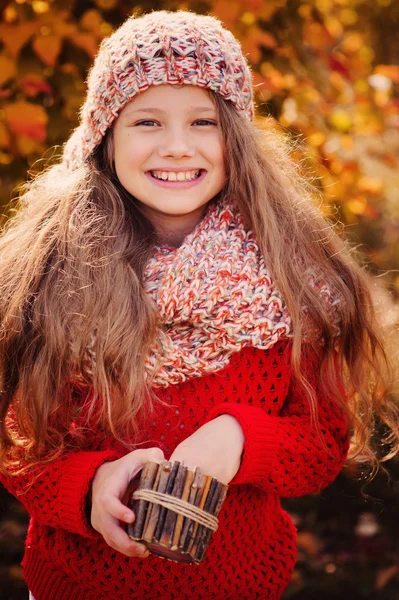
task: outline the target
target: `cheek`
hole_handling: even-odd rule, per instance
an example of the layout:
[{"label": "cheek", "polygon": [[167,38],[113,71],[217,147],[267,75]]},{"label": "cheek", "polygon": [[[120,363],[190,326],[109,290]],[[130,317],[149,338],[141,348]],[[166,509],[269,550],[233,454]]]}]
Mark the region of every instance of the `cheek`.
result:
[{"label": "cheek", "polygon": [[115,165],[119,164],[121,168],[139,168],[143,166],[150,153],[150,149],[148,146],[148,142],[136,138],[136,136],[130,135],[124,135],[115,146]]}]

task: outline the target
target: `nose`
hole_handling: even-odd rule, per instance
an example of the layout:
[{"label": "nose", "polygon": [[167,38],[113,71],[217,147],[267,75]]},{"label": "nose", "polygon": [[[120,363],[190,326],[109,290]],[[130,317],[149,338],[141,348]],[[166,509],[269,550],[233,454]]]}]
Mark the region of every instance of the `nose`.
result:
[{"label": "nose", "polygon": [[186,157],[190,157],[194,156],[195,150],[189,133],[180,128],[177,127],[165,132],[163,141],[159,149],[159,153],[161,157],[170,157],[175,158]]}]

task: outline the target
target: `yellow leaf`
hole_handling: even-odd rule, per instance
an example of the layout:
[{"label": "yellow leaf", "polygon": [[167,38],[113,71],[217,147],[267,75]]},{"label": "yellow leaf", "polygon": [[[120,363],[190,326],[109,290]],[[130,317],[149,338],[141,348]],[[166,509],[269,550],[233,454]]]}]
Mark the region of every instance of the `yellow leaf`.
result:
[{"label": "yellow leaf", "polygon": [[0,165],[10,165],[13,161],[13,157],[12,153],[8,153],[0,151]]},{"label": "yellow leaf", "polygon": [[50,8],[49,3],[44,1],[45,0],[33,0],[32,5],[33,10],[37,13],[39,14],[43,14],[48,12]]},{"label": "yellow leaf", "polygon": [[319,131],[315,132],[308,137],[307,140],[310,145],[316,147],[318,147],[324,144],[326,140],[326,138],[323,132]]},{"label": "yellow leaf", "polygon": [[25,157],[35,153],[42,154],[44,149],[42,145],[38,143],[38,141],[27,136],[22,135],[17,137],[16,142],[19,154]]},{"label": "yellow leaf", "polygon": [[357,22],[358,18],[357,12],[354,10],[350,8],[345,8],[340,11],[339,17],[342,24],[347,26],[349,25],[353,25]]},{"label": "yellow leaf", "polygon": [[358,189],[363,192],[371,194],[379,195],[383,191],[384,185],[382,179],[376,177],[366,176],[362,176],[358,182]]},{"label": "yellow leaf", "polygon": [[347,201],[346,205],[350,212],[356,215],[363,215],[367,207],[367,201],[365,197],[361,196],[357,196]]},{"label": "yellow leaf", "polygon": [[18,135],[25,136],[34,140],[42,142],[46,140],[46,128],[48,120],[48,116],[43,107],[36,104],[29,103],[25,101],[20,101],[7,105],[3,108],[6,120],[12,132]]},{"label": "yellow leaf", "polygon": [[328,118],[330,123],[338,130],[344,132],[348,131],[352,125],[352,118],[345,110],[337,108],[331,114]]},{"label": "yellow leaf", "polygon": [[62,47],[62,40],[59,36],[53,35],[48,35],[46,36],[37,36],[33,41],[32,45],[36,53],[42,61],[45,64],[49,66],[55,66]]},{"label": "yellow leaf", "polygon": [[256,16],[251,12],[246,12],[241,16],[241,20],[244,24],[249,26],[254,24],[256,21]]},{"label": "yellow leaf", "polygon": [[14,61],[4,55],[0,55],[0,86],[1,86],[10,79],[14,77],[16,73],[16,66]]},{"label": "yellow leaf", "polygon": [[316,6],[319,11],[325,14],[329,13],[331,11],[332,7],[332,0],[316,0]]},{"label": "yellow leaf", "polygon": [[342,135],[341,138],[341,147],[345,150],[352,150],[354,146],[353,139],[353,137],[349,135]]},{"label": "yellow leaf", "polygon": [[336,39],[341,37],[343,33],[343,29],[342,24],[338,19],[331,16],[326,16],[324,20],[325,26],[329,33]]},{"label": "yellow leaf", "polygon": [[17,12],[14,6],[9,6],[5,8],[5,9],[2,16],[5,22],[12,22],[17,20],[18,16]]},{"label": "yellow leaf", "polygon": [[364,43],[364,39],[360,32],[354,31],[346,32],[341,43],[341,51],[348,53],[355,53],[361,48]]}]

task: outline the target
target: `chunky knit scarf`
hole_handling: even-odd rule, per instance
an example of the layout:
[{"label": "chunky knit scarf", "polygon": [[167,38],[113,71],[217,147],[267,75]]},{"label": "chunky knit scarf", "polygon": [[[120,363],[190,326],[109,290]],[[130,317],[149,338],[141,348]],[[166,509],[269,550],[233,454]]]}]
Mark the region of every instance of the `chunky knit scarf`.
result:
[{"label": "chunky knit scarf", "polygon": [[[146,269],[145,278],[145,288],[157,305],[161,321],[159,336],[146,361],[146,376],[151,375],[153,386],[161,387],[179,383],[191,378],[220,370],[227,365],[232,354],[249,345],[266,350],[281,339],[293,337],[291,318],[280,293],[272,280],[252,231],[245,228],[242,217],[229,199],[209,206],[205,216],[177,249],[158,246]],[[338,297],[334,297],[329,287],[309,271],[309,280],[319,291],[331,309],[332,314],[337,314]]]}]

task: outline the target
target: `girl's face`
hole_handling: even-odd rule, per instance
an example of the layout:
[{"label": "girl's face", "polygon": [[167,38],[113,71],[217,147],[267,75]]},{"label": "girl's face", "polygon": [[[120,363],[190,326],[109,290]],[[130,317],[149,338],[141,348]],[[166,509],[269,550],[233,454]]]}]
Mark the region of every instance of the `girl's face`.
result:
[{"label": "girl's face", "polygon": [[182,239],[201,220],[208,202],[223,189],[225,178],[221,132],[219,128],[217,111],[208,93],[202,88],[190,85],[179,87],[167,84],[152,87],[138,95],[122,110],[115,123],[113,130],[116,174],[122,186],[141,203],[145,213],[157,228],[164,227]]}]

